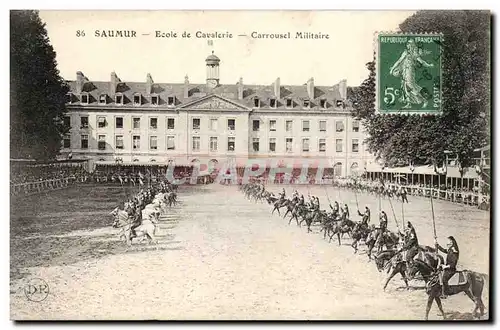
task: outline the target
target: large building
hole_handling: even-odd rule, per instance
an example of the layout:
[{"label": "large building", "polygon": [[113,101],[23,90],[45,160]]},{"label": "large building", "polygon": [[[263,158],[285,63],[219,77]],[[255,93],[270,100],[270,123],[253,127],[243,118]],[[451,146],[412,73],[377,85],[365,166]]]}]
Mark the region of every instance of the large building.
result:
[{"label": "large building", "polygon": [[294,86],[281,84],[280,78],[270,85],[245,85],[242,78],[235,84],[222,84],[219,78],[220,59],[212,53],[205,60],[207,82],[200,84],[191,83],[186,75],[183,83],[155,83],[149,73],[144,82],[123,82],[113,71],[109,81],[91,81],[81,72],[77,72],[76,80],[68,82],[72,91],[67,95],[69,112],[66,119],[71,127],[70,134],[64,137],[62,155],[72,154],[74,158],[92,159],[97,164],[129,163],[136,164],[166,164],[173,161],[176,165],[189,165],[196,161],[209,162],[223,162],[229,159],[243,165],[248,159],[263,158],[283,159],[287,161],[307,159],[322,160],[334,168],[335,175],[342,176],[348,175],[355,170],[362,170],[370,156],[363,145],[364,135],[360,122],[354,119],[350,112],[349,89],[345,80],[331,86],[316,86],[312,77],[303,85]]}]

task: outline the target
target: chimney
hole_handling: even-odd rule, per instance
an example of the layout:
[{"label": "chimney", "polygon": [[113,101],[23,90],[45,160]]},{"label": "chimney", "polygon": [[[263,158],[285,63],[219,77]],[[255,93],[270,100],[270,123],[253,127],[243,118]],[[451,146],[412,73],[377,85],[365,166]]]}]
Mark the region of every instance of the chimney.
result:
[{"label": "chimney", "polygon": [[344,79],[340,81],[338,85],[339,91],[339,92],[341,99],[345,100],[347,97],[347,83],[346,79]]},{"label": "chimney", "polygon": [[314,78],[311,77],[307,82],[307,92],[310,99],[314,99]]},{"label": "chimney", "polygon": [[241,100],[243,99],[243,79],[241,76],[238,83],[238,99]]},{"label": "chimney", "polygon": [[186,75],[184,81],[184,98],[188,98],[189,96],[189,80],[188,75]]},{"label": "chimney", "polygon": [[147,74],[146,83],[146,92],[149,96],[152,92],[152,86],[154,82],[150,73]]},{"label": "chimney", "polygon": [[279,99],[280,99],[280,87],[281,89],[280,82],[280,78],[278,77],[275,82],[274,85],[274,93],[276,98]]},{"label": "chimney", "polygon": [[120,80],[117,76],[115,72],[113,71],[111,74],[110,83],[109,94],[110,92],[110,97],[114,97],[114,95],[116,91],[117,84],[121,81]]},{"label": "chimney", "polygon": [[76,81],[76,90],[77,94],[80,94],[82,92],[84,84],[86,80],[86,79],[84,75],[81,71],[77,71],[76,76],[77,74]]}]

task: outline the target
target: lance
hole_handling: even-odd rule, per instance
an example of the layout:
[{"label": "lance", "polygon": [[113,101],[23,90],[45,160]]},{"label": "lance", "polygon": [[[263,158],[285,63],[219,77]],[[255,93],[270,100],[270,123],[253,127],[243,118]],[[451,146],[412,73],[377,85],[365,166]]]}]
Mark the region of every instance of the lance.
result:
[{"label": "lance", "polygon": [[390,197],[389,199],[388,197],[391,208],[391,210],[392,210],[396,225],[397,225],[398,231],[400,231],[400,228],[396,217],[395,210],[394,210]]},{"label": "lance", "polygon": [[432,187],[431,190],[430,198],[431,206],[432,216],[433,228],[434,234],[434,238],[437,239],[437,237],[435,221],[434,211],[433,204]]},{"label": "lance", "polygon": [[356,189],[357,190],[355,186],[354,191],[356,202],[356,204],[359,212],[359,207],[357,195]]}]

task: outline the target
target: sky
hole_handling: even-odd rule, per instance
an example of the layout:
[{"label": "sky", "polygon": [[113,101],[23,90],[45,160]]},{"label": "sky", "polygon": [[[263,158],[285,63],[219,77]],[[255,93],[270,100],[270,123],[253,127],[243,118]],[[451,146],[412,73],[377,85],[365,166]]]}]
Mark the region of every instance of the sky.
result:
[{"label": "sky", "polygon": [[[59,69],[63,79],[76,80],[76,71],[82,71],[90,81],[109,81],[111,72],[115,71],[122,81],[145,81],[148,72],[156,83],[182,83],[187,74],[191,83],[203,83],[206,77],[205,58],[213,51],[220,59],[220,84],[235,84],[242,76],[244,84],[271,85],[279,76],[282,85],[303,85],[313,76],[316,85],[331,86],[346,78],[348,86],[358,86],[368,74],[365,64],[373,59],[374,39],[376,31],[396,31],[400,23],[414,13],[409,11],[193,11],[94,11],[40,11],[40,16],[45,23],[50,41],[55,50]],[[95,36],[95,30],[127,30],[136,32],[137,38],[104,38]],[[291,33],[291,39],[259,39],[250,37],[252,32],[265,33]],[[218,32],[224,34],[231,33],[234,38],[212,39],[213,45],[209,45],[208,38],[195,38],[196,31],[207,33]],[[306,32],[328,34],[330,39],[294,39],[297,32]],[[176,32],[177,38],[156,37],[157,30],[163,33]],[[181,38],[183,31],[191,33],[191,38]]]}]

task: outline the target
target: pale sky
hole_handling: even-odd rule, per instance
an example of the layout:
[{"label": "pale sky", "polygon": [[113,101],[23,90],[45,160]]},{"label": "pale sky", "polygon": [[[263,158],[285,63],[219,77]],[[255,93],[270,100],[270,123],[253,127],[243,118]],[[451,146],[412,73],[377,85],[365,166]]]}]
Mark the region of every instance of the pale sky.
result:
[{"label": "pale sky", "polygon": [[[211,11],[41,11],[40,15],[46,26],[50,40],[57,54],[58,66],[63,79],[75,80],[77,71],[81,71],[92,81],[109,81],[111,72],[115,71],[122,81],[145,81],[148,72],[156,83],[183,83],[186,73],[191,83],[204,83],[206,75],[204,59],[214,50],[220,60],[220,84],[235,84],[241,76],[245,84],[270,85],[279,76],[283,85],[302,85],[313,76],[316,85],[333,85],[346,78],[349,86],[359,85],[367,76],[365,64],[373,58],[375,31],[394,31],[398,29],[398,25],[413,13],[409,11],[318,11],[314,12],[302,11]],[[99,38],[94,36],[95,30],[136,30],[137,38]],[[195,38],[196,31],[232,33],[233,39],[213,39],[213,47],[208,45],[208,39]],[[250,34],[254,31],[261,33],[291,33],[292,39],[251,39]],[[296,32],[307,32],[329,34],[330,39],[294,39]],[[155,38],[155,31],[169,32],[174,31],[179,34],[177,39]],[[184,30],[192,34],[190,39],[179,38]],[[85,37],[76,37],[77,30],[85,31]],[[248,37],[237,36],[245,33]]]}]

